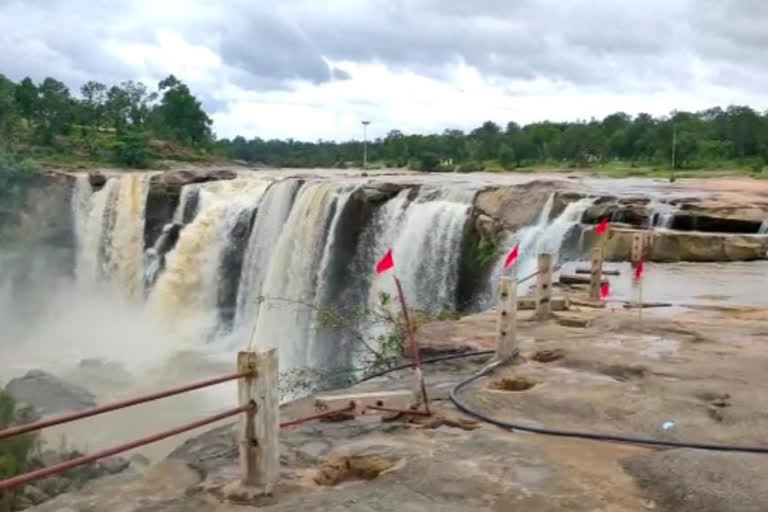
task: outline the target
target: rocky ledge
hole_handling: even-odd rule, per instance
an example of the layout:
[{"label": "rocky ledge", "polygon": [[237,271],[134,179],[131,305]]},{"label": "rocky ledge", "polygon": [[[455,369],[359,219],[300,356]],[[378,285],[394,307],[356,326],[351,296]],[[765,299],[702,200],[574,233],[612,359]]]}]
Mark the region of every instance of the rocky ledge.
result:
[{"label": "rocky ledge", "polygon": [[[615,261],[630,261],[633,237],[639,233],[643,235],[645,250],[644,258],[648,261],[659,262],[676,262],[680,261],[697,262],[712,262],[745,261],[764,259],[768,250],[768,235],[754,235],[719,233],[660,230],[649,231],[628,228],[612,227],[609,232],[605,244],[605,259]],[[596,236],[592,230],[584,232],[585,243],[594,244]]]}]

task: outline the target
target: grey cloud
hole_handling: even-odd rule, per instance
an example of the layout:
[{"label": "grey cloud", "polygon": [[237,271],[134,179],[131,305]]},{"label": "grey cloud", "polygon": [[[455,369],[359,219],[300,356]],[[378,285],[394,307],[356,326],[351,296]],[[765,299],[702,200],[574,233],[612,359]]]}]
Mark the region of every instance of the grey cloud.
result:
[{"label": "grey cloud", "polygon": [[[208,3],[191,1],[185,12],[163,18],[148,8],[148,0],[117,2],[74,0],[37,0],[0,2],[0,71],[15,78],[28,74],[38,79],[50,73],[70,83],[94,78],[106,81],[133,78],[140,69],[115,61],[103,48],[103,41],[152,42],[156,30],[165,29],[180,33],[187,41],[206,46],[218,55],[227,68],[225,80],[251,90],[286,90],[297,80],[320,83],[351,78],[347,70],[329,67],[328,61],[379,62],[444,81],[451,63],[465,62],[495,82],[540,78],[595,90],[652,92],[672,88],[683,91],[700,78],[700,68],[705,67],[716,83],[745,89],[764,90],[768,61],[762,56],[768,43],[768,3],[763,0],[696,0],[625,2],[610,0],[483,0],[465,1],[433,0],[374,0],[342,3],[294,0],[270,3],[234,0],[213,10]],[[177,72],[151,69],[147,73]]]}]

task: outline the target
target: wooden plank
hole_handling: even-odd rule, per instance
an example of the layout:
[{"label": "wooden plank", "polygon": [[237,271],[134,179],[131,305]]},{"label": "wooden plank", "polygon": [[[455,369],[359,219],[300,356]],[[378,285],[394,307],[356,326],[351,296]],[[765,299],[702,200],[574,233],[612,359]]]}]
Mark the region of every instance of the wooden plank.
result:
[{"label": "wooden plank", "polygon": [[370,410],[366,411],[366,406],[380,406],[401,409],[407,409],[417,403],[416,396],[413,391],[407,390],[398,390],[394,391],[388,391],[359,393],[336,395],[325,395],[317,396],[315,402],[315,407],[318,412],[325,410],[342,408],[353,403],[355,407],[356,414],[376,414],[376,412]]},{"label": "wooden plank", "polygon": [[[503,360],[507,359],[515,353],[518,347],[516,337],[517,295],[517,283],[516,278],[510,277],[502,277],[499,286],[499,298],[497,310],[497,344],[496,355],[498,359]],[[511,274],[516,276],[516,271]]]},{"label": "wooden plank", "polygon": [[[605,276],[619,276],[621,271],[617,270],[613,270],[603,269],[601,273]],[[591,274],[592,270],[589,268],[577,268],[575,271],[576,274]]]}]

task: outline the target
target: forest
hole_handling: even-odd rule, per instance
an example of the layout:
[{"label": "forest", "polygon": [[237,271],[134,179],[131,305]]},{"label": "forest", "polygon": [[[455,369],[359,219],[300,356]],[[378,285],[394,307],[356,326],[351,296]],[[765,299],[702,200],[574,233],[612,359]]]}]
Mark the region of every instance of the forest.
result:
[{"label": "forest", "polygon": [[[212,121],[188,86],[171,74],[152,90],[142,82],[129,81],[110,86],[91,80],[73,94],[64,83],[49,77],[38,83],[27,77],[16,83],[0,73],[0,168],[0,195],[11,175],[18,176],[32,162],[42,165],[81,167],[105,163],[138,168],[161,165],[162,160],[208,161],[225,159],[276,167],[343,167],[363,165],[363,141],[307,141],[236,137],[232,139],[216,139]],[[674,111],[660,118],[644,113],[632,116],[619,111],[600,120],[561,122],[544,121],[522,125],[510,120],[504,127],[490,120],[470,131],[447,129],[439,134],[409,134],[390,129],[385,137],[367,141],[367,159],[370,167],[405,167],[426,171],[535,170],[539,168],[602,168],[619,165],[629,168],[651,167],[669,169],[739,169],[760,173],[768,156],[768,115],[744,105],[693,112]]]}]

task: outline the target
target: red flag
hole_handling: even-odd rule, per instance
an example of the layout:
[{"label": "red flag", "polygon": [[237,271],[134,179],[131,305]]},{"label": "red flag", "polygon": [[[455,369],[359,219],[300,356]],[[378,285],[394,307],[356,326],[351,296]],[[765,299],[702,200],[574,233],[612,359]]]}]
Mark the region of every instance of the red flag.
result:
[{"label": "red flag", "polygon": [[508,268],[511,264],[515,262],[518,256],[519,250],[519,244],[516,244],[508,253],[504,262],[504,269]]},{"label": "red flag", "polygon": [[604,281],[601,285],[600,292],[600,298],[605,300],[608,296],[610,292],[609,283]]},{"label": "red flag", "polygon": [[606,232],[608,227],[608,221],[606,218],[602,218],[596,226],[595,231],[598,234],[602,234]]},{"label": "red flag", "polygon": [[379,274],[391,269],[394,267],[394,262],[391,248],[385,254],[379,261],[376,266],[376,273]]},{"label": "red flag", "polygon": [[641,279],[643,271],[643,260],[640,260],[637,264],[635,268],[634,275],[634,281],[638,281]]}]

